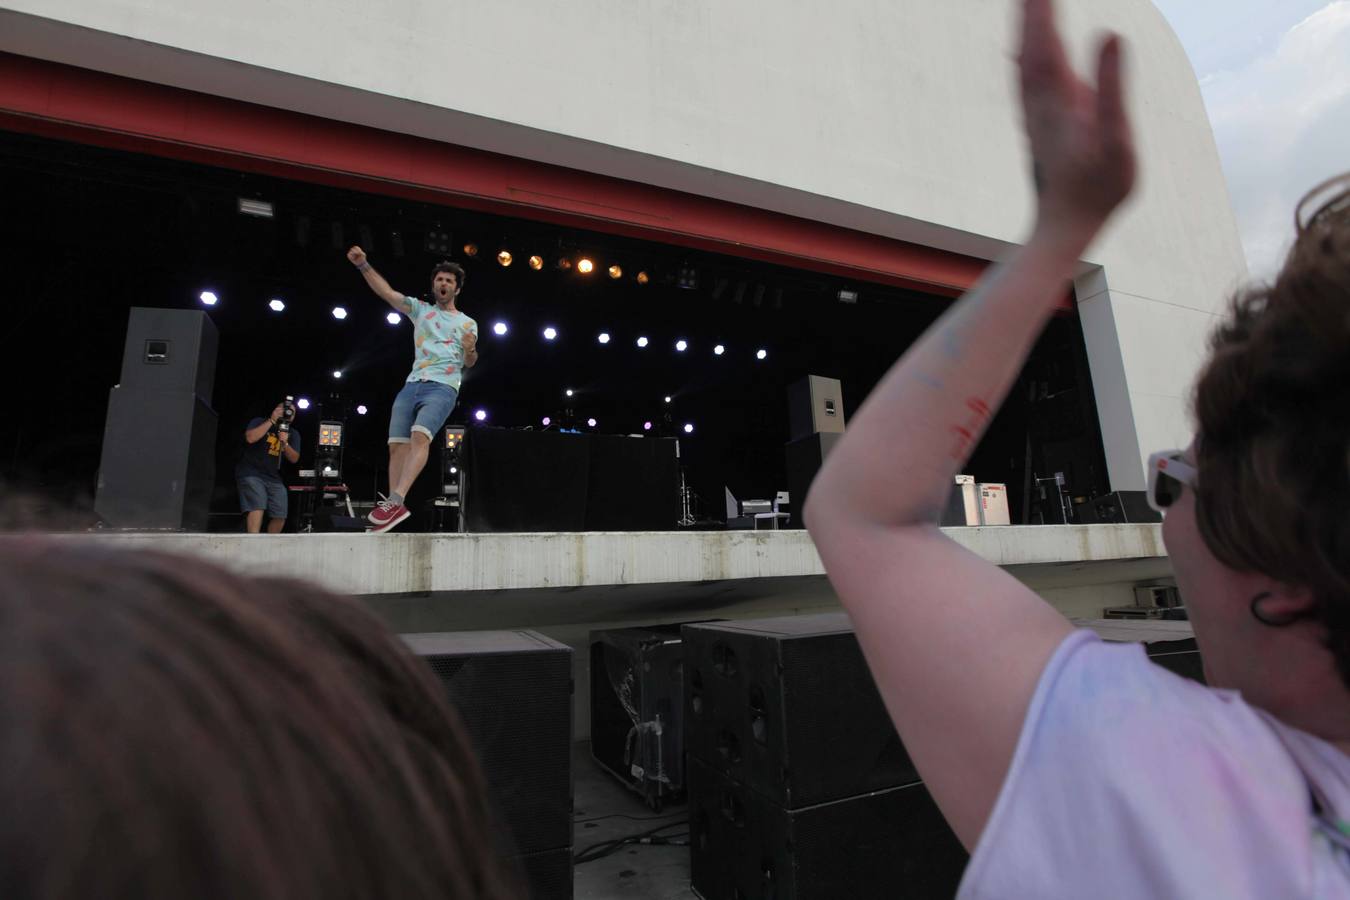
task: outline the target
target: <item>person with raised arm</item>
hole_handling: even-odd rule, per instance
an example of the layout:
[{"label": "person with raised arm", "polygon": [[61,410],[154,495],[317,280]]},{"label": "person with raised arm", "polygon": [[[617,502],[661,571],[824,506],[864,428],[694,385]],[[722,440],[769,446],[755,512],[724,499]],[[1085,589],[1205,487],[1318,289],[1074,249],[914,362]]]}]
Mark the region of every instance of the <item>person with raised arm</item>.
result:
[{"label": "person with raised arm", "polygon": [[455,262],[440,262],[432,271],[432,303],[427,303],[394,290],[370,264],[362,247],[352,246],[346,257],[359,270],[374,293],[413,323],[415,352],[414,366],[393,404],[389,434],[389,496],[379,502],[369,517],[373,534],[390,530],[412,515],[405,505],[405,497],[428,460],[430,444],[457,404],[464,371],[478,362],[478,323],[456,308],[456,300],[465,283],[465,270]]},{"label": "person with raised arm", "polygon": [[1019,66],[1023,109],[1034,169],[1037,216],[1026,242],[953,307],[901,358],[869,397],[814,482],[804,517],[902,739],[946,819],[973,855],[958,895],[965,898],[1198,897],[1350,897],[1350,521],[1350,288],[1350,177],[1307,202],[1294,246],[1276,281],[1241,293],[1216,333],[1195,394],[1196,435],[1190,448],[1157,452],[1150,462],[1149,502],[1166,513],[1162,532],[1199,642],[1208,688],[1152,665],[1138,646],[1110,645],[1074,627],[1024,584],[945,537],[936,522],[950,486],[1013,382],[1088,247],[1133,188],[1135,157],[1123,89],[1121,39],[1112,35],[1102,44],[1091,84],[1074,73],[1057,32],[1050,0],[1024,0]]}]

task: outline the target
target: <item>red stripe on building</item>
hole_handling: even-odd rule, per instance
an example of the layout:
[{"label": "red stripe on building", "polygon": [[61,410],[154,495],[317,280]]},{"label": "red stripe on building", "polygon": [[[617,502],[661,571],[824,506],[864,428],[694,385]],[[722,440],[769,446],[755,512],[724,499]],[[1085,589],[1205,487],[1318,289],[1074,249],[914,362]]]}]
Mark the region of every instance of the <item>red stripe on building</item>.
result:
[{"label": "red stripe on building", "polygon": [[0,54],[0,128],[113,148],[636,237],[954,297],[971,286],[988,264],[982,260],[732,203],[633,182],[9,54]]}]

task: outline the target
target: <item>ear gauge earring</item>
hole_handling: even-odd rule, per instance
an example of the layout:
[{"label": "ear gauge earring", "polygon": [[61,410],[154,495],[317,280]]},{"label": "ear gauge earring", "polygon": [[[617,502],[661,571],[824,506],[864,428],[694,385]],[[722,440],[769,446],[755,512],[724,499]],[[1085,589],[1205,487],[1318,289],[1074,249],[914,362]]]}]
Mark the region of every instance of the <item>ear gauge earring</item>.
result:
[{"label": "ear gauge earring", "polygon": [[1251,599],[1249,608],[1252,616],[1260,623],[1269,627],[1286,627],[1292,624],[1300,618],[1298,615],[1288,615],[1280,617],[1274,616],[1264,610],[1263,603],[1274,595],[1270,592],[1261,592]]}]

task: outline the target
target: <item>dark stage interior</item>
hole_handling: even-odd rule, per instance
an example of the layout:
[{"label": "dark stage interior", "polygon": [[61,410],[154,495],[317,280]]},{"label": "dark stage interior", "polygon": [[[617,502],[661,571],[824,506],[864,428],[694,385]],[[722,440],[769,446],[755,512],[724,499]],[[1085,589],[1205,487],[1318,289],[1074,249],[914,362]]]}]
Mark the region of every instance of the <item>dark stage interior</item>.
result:
[{"label": "dark stage interior", "polygon": [[[458,306],[480,323],[480,363],[467,374],[452,425],[540,429],[570,408],[583,429],[608,434],[678,431],[687,479],[709,519],[722,518],[723,485],[745,500],[787,489],[783,446],[788,438],[787,386],[809,373],[841,379],[846,416],[851,416],[893,361],[951,302],[947,298],[600,232],[0,132],[0,188],[7,200],[3,222],[8,326],[3,378],[10,398],[0,431],[0,475],[9,491],[42,498],[55,510],[91,510],[110,389],[118,380],[130,306],[207,309],[221,336],[213,402],[219,417],[213,528],[239,530],[232,472],[248,418],[266,414],[287,393],[313,402],[298,418],[308,468],[321,411],[347,420],[344,478],[358,500],[387,489],[383,472],[389,407],[412,363],[410,325],[385,321],[389,308],[371,293],[343,255],[349,244],[360,244],[397,291],[426,296],[433,263],[447,257],[465,266],[469,276]],[[1036,476],[1065,472],[1072,495],[1097,496],[1108,488],[1080,325],[1073,314],[1053,320],[967,469],[977,480],[1007,483],[1013,522],[1024,522],[1028,459]],[[275,212],[270,219],[240,213],[239,198],[267,201]],[[437,494],[434,457],[411,500]],[[198,298],[206,290],[220,298],[209,310]],[[589,276],[576,269],[582,256],[595,262]],[[857,302],[840,302],[840,290],[856,291]],[[513,255],[509,267],[496,261],[502,249]]]}]

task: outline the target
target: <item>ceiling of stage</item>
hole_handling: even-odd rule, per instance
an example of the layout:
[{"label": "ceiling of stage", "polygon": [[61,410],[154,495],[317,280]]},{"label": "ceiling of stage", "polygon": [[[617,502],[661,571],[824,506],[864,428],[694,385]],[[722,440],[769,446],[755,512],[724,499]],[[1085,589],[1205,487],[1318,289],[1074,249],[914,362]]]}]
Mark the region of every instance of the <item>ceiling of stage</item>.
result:
[{"label": "ceiling of stage", "polygon": [[[448,256],[468,269],[459,307],[480,323],[480,362],[467,376],[452,422],[467,424],[480,408],[491,427],[537,427],[569,406],[603,433],[641,433],[644,422],[694,425],[681,442],[691,485],[717,512],[724,483],[742,498],[786,489],[787,385],[809,373],[842,379],[846,415],[850,416],[894,359],[949,304],[946,299],[645,241],[0,132],[0,187],[7,201],[3,226],[9,343],[2,373],[12,398],[5,420],[0,476],[25,488],[73,498],[92,495],[109,389],[118,380],[128,309],[135,305],[203,309],[197,296],[208,289],[220,298],[209,312],[221,335],[213,403],[221,419],[217,477],[226,511],[237,436],[250,416],[266,414],[283,394],[305,396],[348,415],[348,481],[358,497],[370,497],[383,456],[389,406],[412,362],[410,327],[386,323],[388,311],[344,258],[345,247],[358,242],[397,291],[425,296],[433,263]],[[982,480],[1014,482],[1022,464],[1028,415],[1015,402],[999,416],[971,466]],[[1054,320],[1027,370],[1063,384],[1086,379],[1076,318]],[[239,197],[273,203],[272,219],[239,214]],[[596,263],[589,276],[556,265],[585,255]],[[427,248],[432,235],[448,235],[449,254]],[[840,303],[839,290],[857,291],[857,303]],[[495,260],[503,248],[514,257],[508,268]],[[537,272],[526,261],[536,253],[545,261]],[[559,336],[550,343],[541,332],[550,325]],[[506,336],[491,332],[495,322],[507,323]],[[331,315],[336,305],[349,311],[344,321]]]}]

